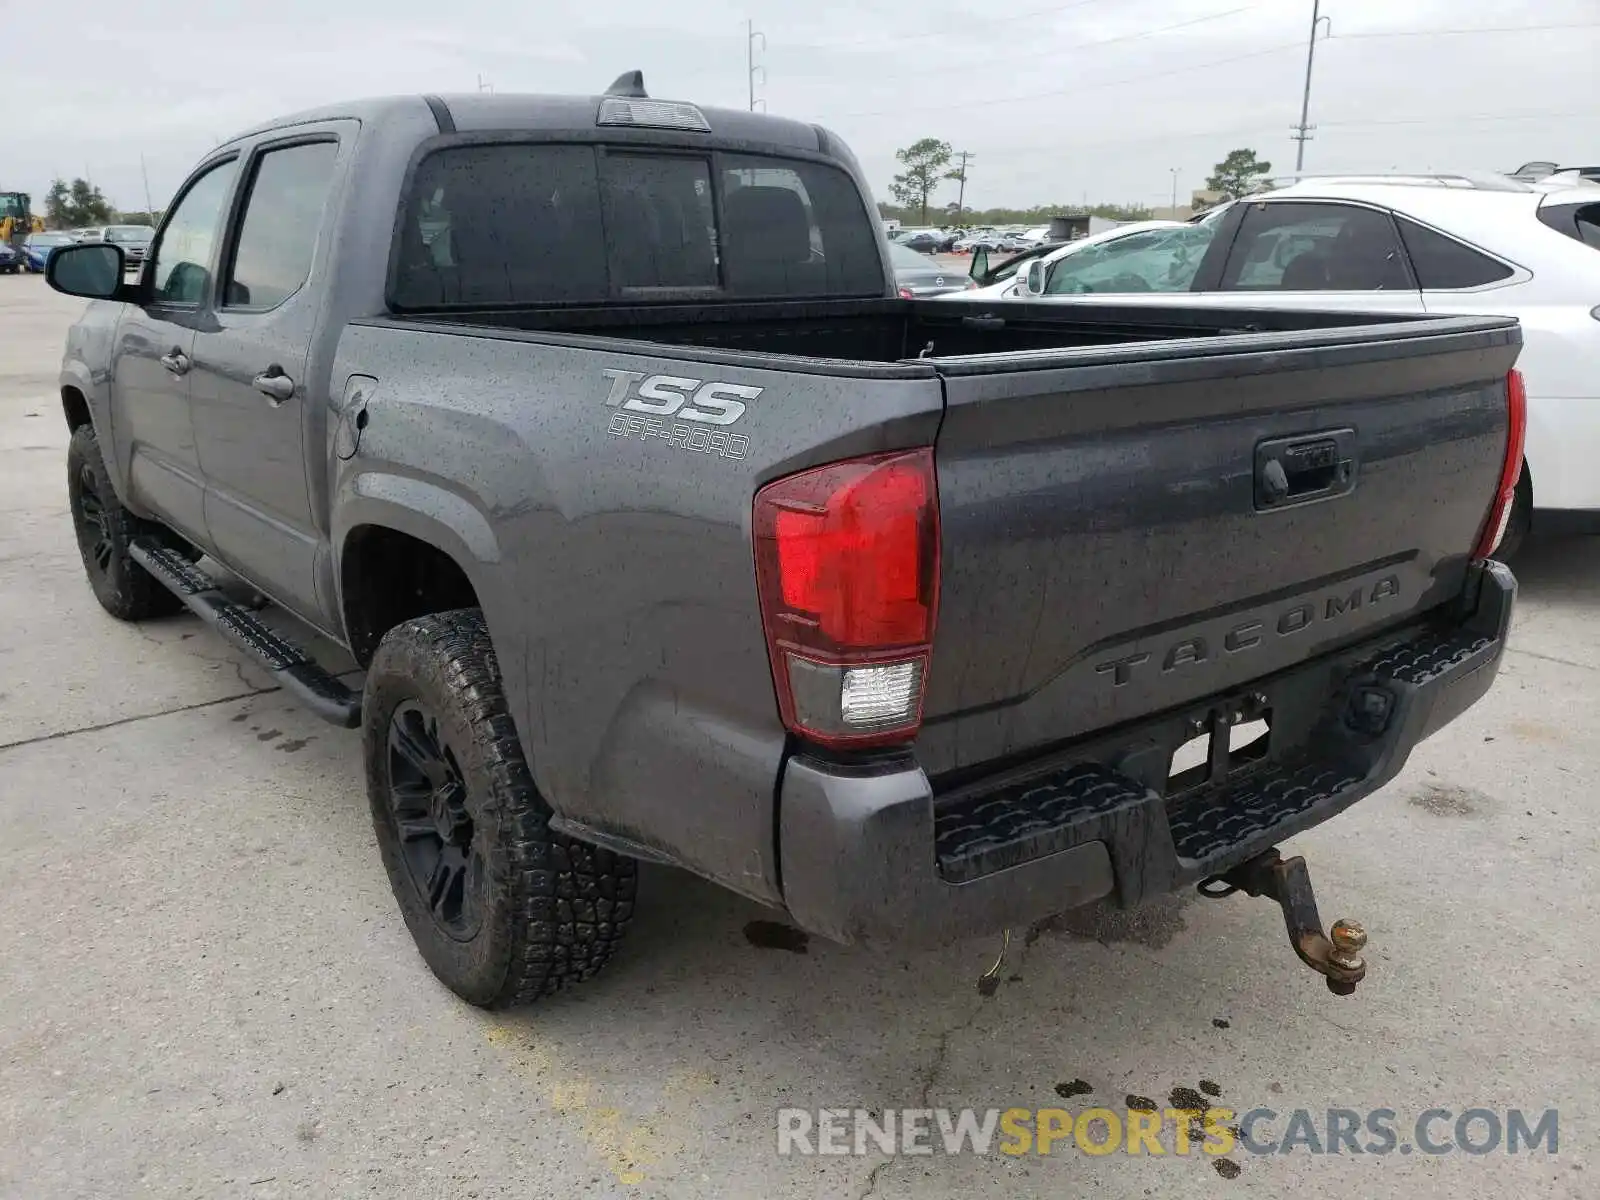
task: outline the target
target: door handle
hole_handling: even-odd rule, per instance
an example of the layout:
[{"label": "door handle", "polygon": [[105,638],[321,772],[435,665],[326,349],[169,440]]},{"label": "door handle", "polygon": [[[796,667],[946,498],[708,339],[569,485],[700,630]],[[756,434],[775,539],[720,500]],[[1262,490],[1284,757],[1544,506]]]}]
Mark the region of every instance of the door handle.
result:
[{"label": "door handle", "polygon": [[169,372],[180,376],[186,374],[190,370],[191,360],[179,347],[174,347],[171,351],[160,357],[159,361]]},{"label": "door handle", "polygon": [[256,390],[269,398],[275,406],[282,404],[294,395],[295,385],[292,379],[283,372],[281,367],[274,365],[268,367],[266,371],[254,377],[253,384]]}]

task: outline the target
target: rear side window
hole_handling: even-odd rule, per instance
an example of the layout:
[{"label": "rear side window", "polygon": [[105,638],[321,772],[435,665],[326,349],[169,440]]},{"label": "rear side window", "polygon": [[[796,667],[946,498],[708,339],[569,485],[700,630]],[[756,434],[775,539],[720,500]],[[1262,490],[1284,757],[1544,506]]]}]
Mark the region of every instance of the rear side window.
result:
[{"label": "rear side window", "polygon": [[1420,287],[1424,290],[1446,290],[1474,288],[1503,280],[1514,274],[1513,268],[1451,238],[1403,217],[1396,217],[1398,225]]},{"label": "rear side window", "polygon": [[1356,205],[1325,203],[1252,203],[1245,213],[1225,267],[1221,285],[1224,290],[1327,291],[1409,290],[1413,289],[1394,227],[1387,213]]},{"label": "rear side window", "polygon": [[758,156],[662,153],[596,146],[494,145],[442,149],[420,163],[402,210],[390,300],[399,309],[504,304],[598,303],[609,299],[669,298],[675,294],[759,298],[882,294],[885,287],[874,228],[848,175],[825,165]]},{"label": "rear side window", "polygon": [[328,140],[266,151],[256,164],[225,287],[224,305],[230,307],[274,308],[299,290],[308,278],[333,175],[337,144]]}]

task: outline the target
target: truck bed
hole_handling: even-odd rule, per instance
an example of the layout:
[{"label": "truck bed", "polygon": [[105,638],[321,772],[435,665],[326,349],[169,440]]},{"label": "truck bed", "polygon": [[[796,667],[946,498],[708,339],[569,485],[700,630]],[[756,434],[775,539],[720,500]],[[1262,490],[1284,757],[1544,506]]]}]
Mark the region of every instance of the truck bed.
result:
[{"label": "truck bed", "polygon": [[[952,302],[880,301],[497,311],[380,317],[353,323],[340,354],[351,370],[418,381],[393,392],[509,424],[475,439],[488,463],[506,454],[504,511],[539,513],[545,556],[566,564],[539,609],[561,615],[561,645],[590,646],[603,625],[705,613],[684,643],[714,646],[718,670],[690,672],[706,713],[752,715],[773,703],[764,645],[748,614],[755,600],[749,527],[751,498],[765,482],[825,461],[917,444],[935,446],[942,531],[940,616],[915,754],[936,787],[959,785],[1105,730],[1142,721],[1415,621],[1458,596],[1501,469],[1506,432],[1505,380],[1520,342],[1514,320],[1107,306],[1006,305],[1004,316]],[[639,747],[662,735],[655,764],[679,750],[661,725],[626,738],[628,770],[601,792],[589,781],[613,771],[596,731],[661,668],[653,642],[628,640],[614,680],[596,680],[592,655],[573,668],[606,697],[578,729],[538,701],[535,728],[562,723],[540,747],[557,802],[583,797],[582,820],[660,845],[649,798],[661,774]],[[669,447],[672,424],[606,408],[607,371],[719,378],[763,390],[732,432],[749,440],[736,465]],[[1256,498],[1261,446],[1327,438],[1351,467],[1350,487],[1264,511]],[[604,471],[573,472],[556,448],[575,445]],[[621,607],[594,595],[585,580],[620,580]],[[579,532],[600,513],[610,540]],[[1280,727],[1273,752],[1305,732]],[[760,751],[775,768],[783,748],[772,740]],[[676,714],[693,707],[683,691],[670,693]],[[725,863],[694,864],[726,880]]]},{"label": "truck bed", "polygon": [[1221,310],[1198,307],[1091,306],[1007,303],[1003,306],[973,302],[883,299],[752,304],[652,305],[465,311],[386,318],[410,324],[443,325],[528,334],[601,338],[816,359],[832,364],[893,364],[920,358],[944,358],[1018,351],[1064,350],[1245,333],[1292,333],[1369,326],[1377,330],[1394,323],[1427,319],[1402,315],[1270,310]]}]

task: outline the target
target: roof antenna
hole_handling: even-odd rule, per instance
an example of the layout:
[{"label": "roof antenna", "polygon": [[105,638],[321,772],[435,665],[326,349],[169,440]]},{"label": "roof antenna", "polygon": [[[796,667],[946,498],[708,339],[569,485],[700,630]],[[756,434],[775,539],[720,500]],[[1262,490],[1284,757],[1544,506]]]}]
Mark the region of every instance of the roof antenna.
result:
[{"label": "roof antenna", "polygon": [[649,98],[645,88],[641,69],[625,72],[614,81],[606,91],[606,95],[634,98]]}]

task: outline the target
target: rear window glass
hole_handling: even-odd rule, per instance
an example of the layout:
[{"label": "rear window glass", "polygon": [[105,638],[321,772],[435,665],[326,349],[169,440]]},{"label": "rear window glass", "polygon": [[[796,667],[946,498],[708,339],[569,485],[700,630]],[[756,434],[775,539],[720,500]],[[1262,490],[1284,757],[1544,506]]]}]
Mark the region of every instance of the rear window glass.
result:
[{"label": "rear window glass", "polygon": [[421,161],[402,207],[390,301],[399,309],[506,304],[598,303],[610,299],[669,298],[675,294],[759,298],[884,294],[876,231],[848,175],[827,165],[751,155],[651,153],[612,146],[493,145],[444,148]]},{"label": "rear window glass", "polygon": [[1600,203],[1580,209],[1575,215],[1575,221],[1581,241],[1592,247],[1600,248]]},{"label": "rear window glass", "polygon": [[1402,236],[1420,287],[1424,290],[1445,290],[1478,287],[1508,278],[1514,273],[1513,268],[1453,239],[1405,218],[1396,216]]},{"label": "rear window glass", "polygon": [[1600,250],[1600,203],[1591,204],[1543,206],[1539,211],[1539,219],[1550,227],[1568,237]]}]

